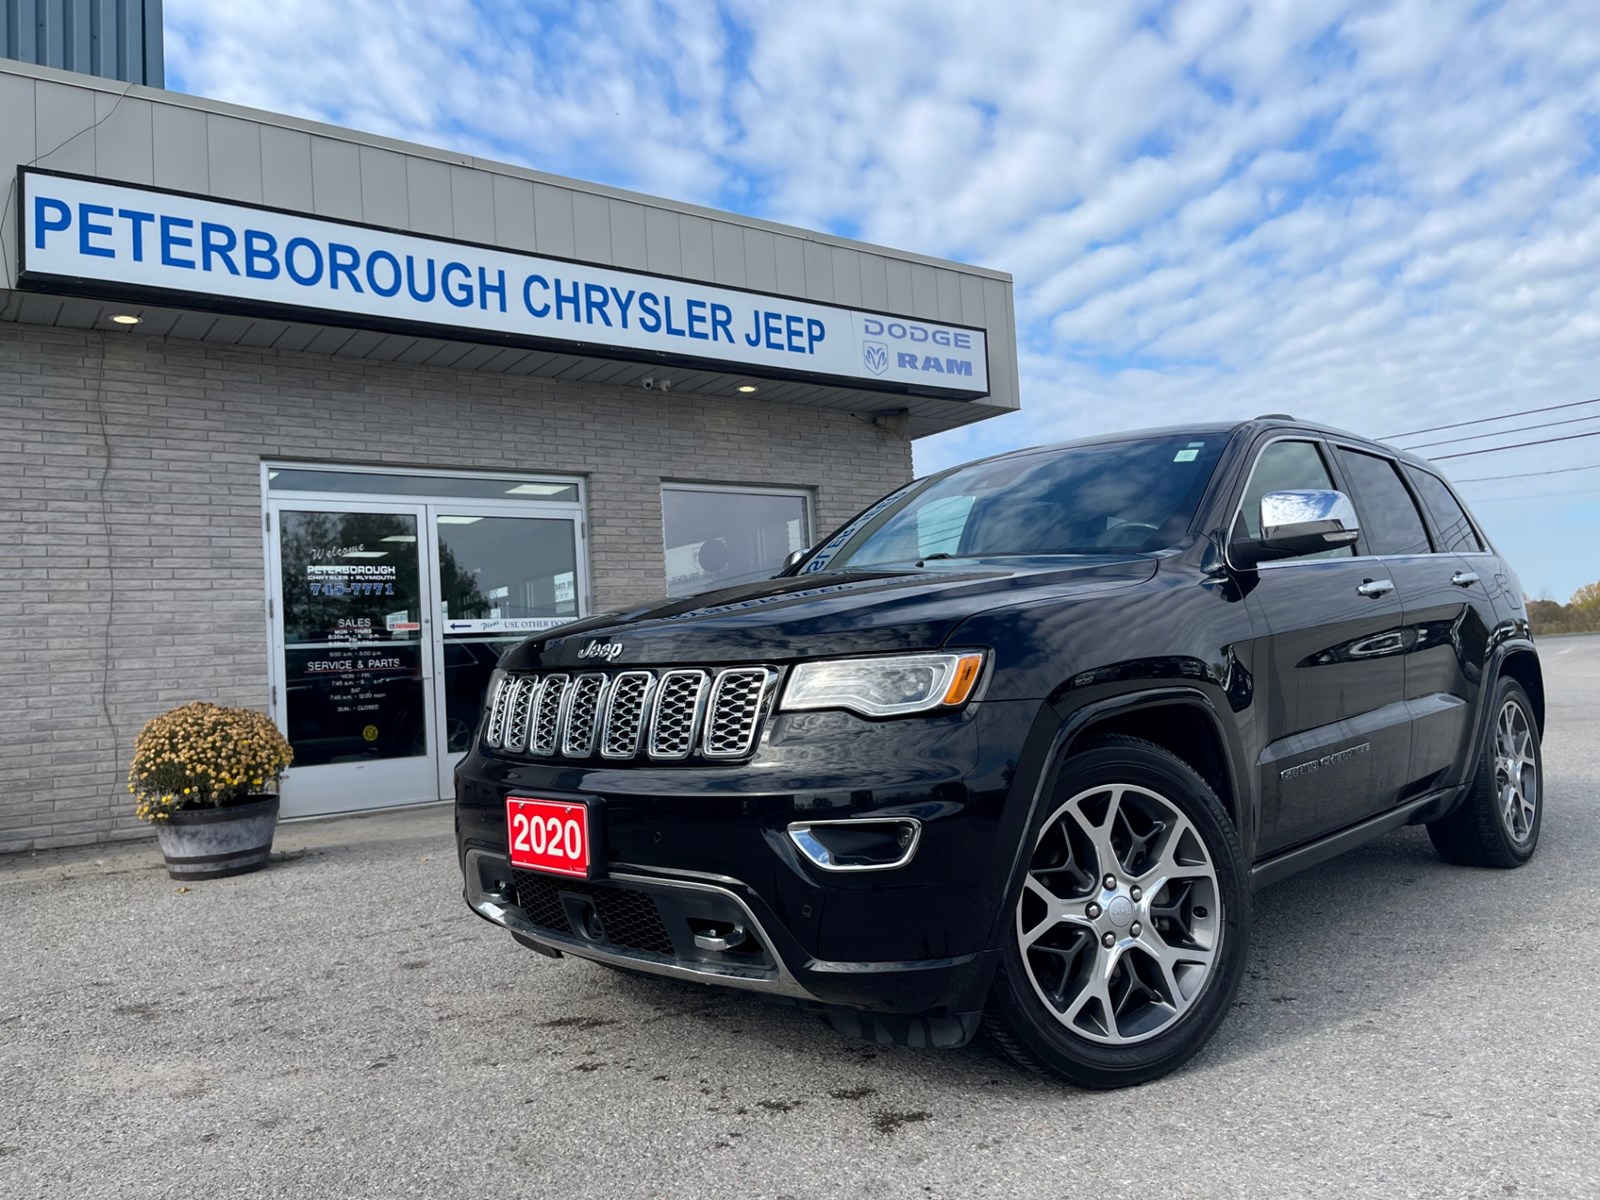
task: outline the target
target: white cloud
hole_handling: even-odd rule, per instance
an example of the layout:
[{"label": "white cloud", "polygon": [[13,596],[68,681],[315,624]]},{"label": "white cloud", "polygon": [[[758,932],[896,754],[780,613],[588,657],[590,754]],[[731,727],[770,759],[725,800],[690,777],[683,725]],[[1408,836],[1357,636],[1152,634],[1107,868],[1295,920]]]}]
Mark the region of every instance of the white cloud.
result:
[{"label": "white cloud", "polygon": [[[758,0],[594,0],[590,2],[289,0],[270,6],[167,0],[170,73],[195,92],[438,144],[995,266],[1015,274],[1025,417],[990,421],[918,445],[923,469],[1016,444],[1143,424],[1284,410],[1377,434],[1600,395],[1600,28],[1589,0],[1532,0],[1489,6],[1463,0],[1198,0],[1177,4],[1027,0],[820,0],[778,6]],[[1508,544],[1531,546],[1527,582],[1561,591],[1600,574],[1600,562],[1576,562],[1541,531],[1537,505],[1497,502],[1502,484],[1468,485]],[[1460,477],[1600,462],[1598,440],[1446,462]],[[1571,501],[1600,529],[1600,503],[1574,486]]]}]

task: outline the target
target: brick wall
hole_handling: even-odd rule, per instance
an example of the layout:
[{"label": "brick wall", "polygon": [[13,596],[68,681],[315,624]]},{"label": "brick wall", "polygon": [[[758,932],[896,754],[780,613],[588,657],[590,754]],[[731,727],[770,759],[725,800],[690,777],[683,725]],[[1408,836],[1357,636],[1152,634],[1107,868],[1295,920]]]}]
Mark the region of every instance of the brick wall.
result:
[{"label": "brick wall", "polygon": [[730,401],[144,337],[0,324],[0,852],[85,843],[147,833],[132,817],[123,778],[133,735],[144,719],[194,697],[264,708],[267,700],[260,461],[281,458],[361,464],[584,474],[588,479],[591,579],[597,611],[641,600],[662,590],[660,483],[664,479],[814,487],[819,534],[911,476],[910,445],[847,414],[747,400]]}]

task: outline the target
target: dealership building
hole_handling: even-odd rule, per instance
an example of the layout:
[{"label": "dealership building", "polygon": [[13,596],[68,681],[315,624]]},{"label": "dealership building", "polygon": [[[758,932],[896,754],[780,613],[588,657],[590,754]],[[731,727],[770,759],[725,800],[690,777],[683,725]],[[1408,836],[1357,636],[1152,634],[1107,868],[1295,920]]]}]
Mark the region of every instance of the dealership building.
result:
[{"label": "dealership building", "polygon": [[[123,783],[133,736],[149,716],[195,698],[269,711],[297,754],[283,788],[284,816],[309,816],[445,799],[497,655],[520,638],[579,616],[772,575],[784,558],[911,477],[911,440],[1018,408],[1012,285],[1007,275],[160,89],[159,56],[129,40],[114,54],[83,37],[84,61],[9,48],[0,68],[0,662],[0,850],[22,850],[140,835]],[[147,15],[149,3],[95,5]]]}]

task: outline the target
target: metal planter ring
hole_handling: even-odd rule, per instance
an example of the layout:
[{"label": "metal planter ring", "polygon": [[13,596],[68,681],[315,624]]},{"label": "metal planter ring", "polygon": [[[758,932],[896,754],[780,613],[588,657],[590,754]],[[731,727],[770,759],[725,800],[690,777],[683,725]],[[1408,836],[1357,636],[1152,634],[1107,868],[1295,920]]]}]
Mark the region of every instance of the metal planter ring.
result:
[{"label": "metal planter ring", "polygon": [[186,881],[226,877],[258,870],[268,863],[279,810],[278,796],[260,796],[243,803],[220,808],[177,810],[155,825],[169,875],[174,879]]}]

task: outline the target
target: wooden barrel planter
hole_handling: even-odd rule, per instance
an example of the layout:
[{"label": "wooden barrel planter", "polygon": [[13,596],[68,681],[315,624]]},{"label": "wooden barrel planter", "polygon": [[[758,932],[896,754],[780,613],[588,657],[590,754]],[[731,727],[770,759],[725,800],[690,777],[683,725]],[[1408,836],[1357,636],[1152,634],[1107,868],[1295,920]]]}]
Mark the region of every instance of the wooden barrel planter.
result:
[{"label": "wooden barrel planter", "polygon": [[155,824],[169,875],[174,879],[188,881],[220,878],[256,871],[268,864],[279,811],[278,796],[249,796],[217,808],[179,809]]}]

